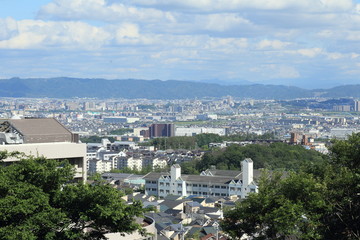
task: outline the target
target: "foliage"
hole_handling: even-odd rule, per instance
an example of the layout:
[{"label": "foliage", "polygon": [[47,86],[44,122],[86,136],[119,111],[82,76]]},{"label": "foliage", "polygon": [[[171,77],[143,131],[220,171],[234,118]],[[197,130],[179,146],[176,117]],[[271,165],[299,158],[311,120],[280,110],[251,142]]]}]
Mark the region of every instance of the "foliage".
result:
[{"label": "foliage", "polygon": [[331,207],[332,205],[332,210],[325,219],[328,229],[326,237],[329,239],[360,239],[360,230],[359,226],[360,218],[360,133],[358,133],[350,136],[348,140],[335,140],[331,149],[331,156],[323,178],[319,180],[326,181],[329,189],[326,199]]},{"label": "foliage", "polygon": [[259,193],[250,195],[233,209],[226,212],[222,224],[223,230],[235,239],[239,239],[244,233],[256,239],[347,239],[360,239],[360,232],[358,223],[360,222],[360,203],[359,199],[360,185],[360,134],[354,134],[347,140],[336,140],[331,148],[331,155],[322,162],[309,163],[297,172],[290,172],[287,177],[281,178],[282,174],[264,175],[259,182]]},{"label": "foliage", "polygon": [[132,132],[134,130],[126,128],[121,128],[119,129],[113,130],[109,133],[112,135],[121,135]]},{"label": "foliage", "polygon": [[273,143],[269,145],[252,144],[246,146],[232,145],[224,149],[218,149],[211,152],[207,152],[202,159],[197,165],[196,169],[200,171],[208,168],[212,165],[215,165],[219,169],[224,169],[235,170],[240,169],[240,162],[245,158],[251,158],[254,162],[254,168],[256,169],[260,168],[275,169],[298,169],[307,162],[323,162],[326,156],[314,150],[308,150],[300,146],[288,145],[284,143]]},{"label": "foliage", "polygon": [[225,219],[222,223],[223,230],[227,232],[234,238],[240,237],[245,233],[257,239],[285,239],[290,236],[296,239],[321,239],[319,232],[322,232],[322,225],[320,220],[323,209],[326,208],[326,203],[322,197],[325,190],[325,186],[319,183],[309,174],[301,173],[303,174],[290,174],[290,176],[282,180],[280,174],[275,174],[271,178],[267,174],[261,179],[259,193],[257,194],[252,194],[233,210],[228,211],[225,215]]},{"label": "foliage", "polygon": [[[80,139],[82,143],[101,143],[101,141],[104,137],[105,136],[90,136],[86,137],[81,137]],[[113,142],[117,140],[113,137],[105,137],[107,138],[108,138],[110,142]]]},{"label": "foliage", "polygon": [[265,133],[261,135],[258,135],[254,133],[240,134],[236,134],[222,137],[224,138],[221,138],[225,141],[240,141],[257,140],[268,140],[275,139],[275,137],[274,133],[272,133],[268,132],[270,133]]},{"label": "foliage", "polygon": [[[61,162],[42,158],[35,158],[29,157],[18,161],[8,166],[4,165],[0,169],[0,239],[100,239],[105,239],[104,234],[111,232],[130,232],[141,229],[140,225],[136,224],[134,220],[134,216],[142,216],[143,210],[140,203],[136,202],[132,205],[125,204],[121,199],[123,193],[105,184],[98,184],[90,185],[79,183],[72,183],[74,172],[73,167],[65,161]],[[0,153],[1,158],[6,158],[8,154]]]},{"label": "foliage", "polygon": [[200,148],[207,149],[210,142],[211,143],[219,143],[225,141],[238,141],[253,140],[274,139],[274,135],[271,133],[267,133],[263,135],[249,134],[239,134],[227,136],[219,136],[218,134],[207,133],[203,134],[199,134],[194,136],[180,136],[164,138],[157,138],[150,140],[149,144],[154,146],[158,149],[164,149],[162,150],[171,149],[195,149]]},{"label": "foliage", "polygon": [[181,168],[182,175],[183,174],[189,174],[198,175],[200,173],[196,168],[197,161],[195,160],[191,161],[187,161],[180,164]]}]

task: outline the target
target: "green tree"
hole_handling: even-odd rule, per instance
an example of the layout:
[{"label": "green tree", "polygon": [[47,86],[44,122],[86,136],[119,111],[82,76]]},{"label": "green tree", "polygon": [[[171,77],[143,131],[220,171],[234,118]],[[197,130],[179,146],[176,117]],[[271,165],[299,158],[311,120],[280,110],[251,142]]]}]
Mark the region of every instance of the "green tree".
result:
[{"label": "green tree", "polygon": [[[123,192],[117,190],[108,185],[100,183],[92,185],[72,182],[74,171],[72,166],[66,161],[61,162],[42,158],[23,158],[8,166],[4,164],[0,169],[0,239],[105,239],[104,233],[117,232],[126,233],[142,229],[140,225],[135,222],[134,216],[142,216],[144,211],[139,202],[129,205],[125,204],[121,199]],[[0,153],[2,159],[7,157],[9,153]]]},{"label": "green tree", "polygon": [[325,217],[325,222],[328,228],[326,236],[329,239],[360,239],[360,229],[359,225],[360,219],[360,133],[350,135],[348,140],[337,140],[333,141],[329,163],[324,174],[324,180],[327,184],[329,189],[326,199],[333,210]]},{"label": "green tree", "polygon": [[223,230],[230,234],[235,239],[239,239],[244,234],[251,236],[255,239],[321,239],[322,225],[321,218],[327,206],[323,196],[325,189],[324,184],[319,184],[312,175],[305,173],[298,174],[292,173],[286,179],[281,179],[281,174],[277,173],[271,176],[265,174],[260,181],[259,193],[255,194],[251,194],[234,209],[226,212],[222,226]]},{"label": "green tree", "polygon": [[124,135],[124,134],[133,132],[133,129],[123,128],[119,128],[121,129],[118,129],[110,131],[110,134],[113,135]]},{"label": "green tree", "polygon": [[339,140],[333,141],[333,145],[330,149],[331,153],[324,161],[310,162],[300,168],[299,172],[291,172],[283,179],[278,173],[271,177],[266,175],[259,180],[259,193],[252,194],[233,209],[226,212],[222,225],[224,230],[235,239],[247,234],[257,239],[328,239],[332,240],[343,239],[360,239],[360,232],[359,228],[360,216],[360,134],[353,134],[346,140]]},{"label": "green tree", "polygon": [[300,146],[294,146],[283,143],[273,143],[268,145],[253,144],[245,146],[240,146],[235,144],[223,149],[216,149],[210,152],[207,152],[202,159],[197,165],[197,170],[200,171],[204,170],[210,167],[210,165],[214,165],[219,169],[227,169],[231,170],[240,169],[241,164],[240,164],[243,159],[249,157],[254,161],[254,168],[282,169],[293,170],[299,170],[304,164],[311,163],[316,163],[323,162],[326,157],[327,156],[313,150],[308,150]]}]

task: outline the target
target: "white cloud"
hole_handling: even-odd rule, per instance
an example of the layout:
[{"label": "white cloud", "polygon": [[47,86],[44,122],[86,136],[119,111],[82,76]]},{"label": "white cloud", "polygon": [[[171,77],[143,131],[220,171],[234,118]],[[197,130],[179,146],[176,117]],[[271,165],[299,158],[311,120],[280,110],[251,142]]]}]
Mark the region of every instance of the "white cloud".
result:
[{"label": "white cloud", "polygon": [[6,40],[0,41],[0,48],[17,48],[21,49],[28,48],[63,47],[68,48],[94,49],[98,48],[107,43],[111,38],[110,34],[98,27],[95,27],[83,22],[48,22],[37,20],[23,20],[17,22],[17,34]]},{"label": "white cloud", "polygon": [[3,40],[9,39],[10,38],[17,34],[17,22],[13,18],[9,17],[5,19],[0,19],[0,41]]},{"label": "white cloud", "polygon": [[[238,76],[246,80],[262,80],[296,78],[305,73],[317,73],[321,70],[330,68],[334,72],[345,72],[341,69],[347,66],[349,72],[358,67],[354,62],[358,61],[360,54],[360,5],[348,0],[265,0],[148,0],[54,0],[40,8],[36,20],[31,19],[17,21],[12,18],[0,19],[0,53],[18,53],[23,51],[4,51],[4,49],[29,49],[23,52],[45,53],[64,56],[60,59],[45,60],[42,67],[32,68],[33,73],[43,71],[48,63],[68,62],[75,59],[80,55],[86,56],[75,64],[79,74],[96,74],[91,76],[144,76],[148,78],[159,78],[166,77],[174,79],[184,78],[200,79],[217,77],[222,78]],[[63,76],[72,70],[68,68],[59,69],[56,73],[64,71]],[[24,66],[31,66],[35,61],[29,60]],[[0,70],[6,68],[9,72],[13,68],[3,66]],[[103,71],[96,68],[98,64],[102,66]],[[60,54],[66,49],[66,54]]]},{"label": "white cloud", "polygon": [[275,49],[282,49],[287,46],[291,44],[287,42],[283,42],[278,40],[271,40],[265,39],[261,41],[260,41],[257,45],[259,49],[264,49],[268,48]]},{"label": "white cloud", "polygon": [[134,2],[146,6],[161,6],[174,9],[183,8],[187,9],[190,11],[194,11],[194,9],[201,11],[234,11],[244,9],[254,9],[271,10],[294,9],[300,9],[306,11],[344,11],[348,10],[354,6],[351,0],[320,0],[316,1],[312,0],[304,0],[300,1],[296,0],[233,0],[225,2],[222,0],[199,0],[195,1],[191,0],[133,0],[130,2]]},{"label": "white cloud", "polygon": [[319,48],[308,48],[306,49],[300,49],[296,51],[299,54],[303,56],[309,57],[312,58],[322,53],[323,51],[323,49]]},{"label": "white cloud", "polygon": [[195,22],[199,23],[199,22],[204,24],[204,29],[218,31],[224,31],[232,29],[237,26],[247,25],[251,25],[250,21],[241,17],[236,14],[227,13],[223,14],[211,14],[204,17],[204,16],[200,15],[198,15],[202,17],[196,17]]},{"label": "white cloud", "polygon": [[140,8],[120,3],[115,3],[109,4],[104,0],[54,0],[54,1],[42,7],[38,13],[38,18],[43,19],[80,20],[95,20],[109,22],[117,22],[131,19],[137,21],[142,21],[155,22],[159,20],[172,22],[176,21],[175,17],[171,13],[149,8]]}]

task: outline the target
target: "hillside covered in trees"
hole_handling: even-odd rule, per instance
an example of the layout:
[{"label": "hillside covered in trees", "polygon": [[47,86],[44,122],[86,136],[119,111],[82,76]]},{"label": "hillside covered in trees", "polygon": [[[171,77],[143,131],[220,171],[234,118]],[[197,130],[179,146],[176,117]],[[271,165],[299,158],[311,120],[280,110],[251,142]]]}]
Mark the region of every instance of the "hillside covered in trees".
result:
[{"label": "hillside covered in trees", "polygon": [[253,160],[255,169],[261,168],[272,169],[299,169],[302,164],[313,162],[311,163],[322,162],[326,157],[326,156],[314,150],[308,150],[301,146],[297,145],[290,145],[283,143],[272,143],[268,145],[253,144],[245,146],[232,145],[224,149],[216,149],[210,152],[206,153],[201,161],[197,163],[197,168],[199,170],[208,168],[212,165],[216,166],[217,169],[231,170],[240,169],[240,162],[246,158],[250,158]]},{"label": "hillside covered in trees", "polygon": [[337,140],[331,148],[331,154],[319,162],[309,162],[297,171],[289,171],[287,178],[282,178],[282,173],[264,174],[259,181],[259,193],[251,194],[234,208],[226,211],[221,226],[233,239],[240,239],[245,233],[254,240],[295,239],[304,239],[308,240],[319,239],[333,240],[360,239],[360,183],[360,134],[354,134],[347,140]]}]

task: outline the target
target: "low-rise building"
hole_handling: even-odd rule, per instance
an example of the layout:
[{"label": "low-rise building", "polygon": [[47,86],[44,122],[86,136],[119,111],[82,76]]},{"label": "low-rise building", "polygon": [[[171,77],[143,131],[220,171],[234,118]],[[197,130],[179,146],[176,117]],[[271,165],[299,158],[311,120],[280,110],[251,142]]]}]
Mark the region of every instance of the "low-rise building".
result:
[{"label": "low-rise building", "polygon": [[[45,157],[49,159],[60,160],[67,160],[75,167],[75,179],[82,181],[86,180],[86,144],[79,143],[78,135],[72,133],[61,124],[55,118],[43,119],[38,118],[34,119],[12,119],[0,121],[0,151],[5,151],[12,152],[17,151],[29,156],[40,157]],[[16,158],[9,158],[2,160],[7,164],[19,160]]]},{"label": "low-rise building", "polygon": [[[169,195],[179,195],[184,197],[189,195],[208,196],[221,196],[223,197],[235,195],[241,198],[245,198],[250,192],[258,192],[258,187],[254,180],[253,161],[249,158],[242,161],[242,172],[238,171],[224,170],[217,170],[215,169],[203,171],[200,175],[182,175],[180,165],[176,164],[171,167],[170,173],[161,173],[151,172],[144,177],[145,181],[145,194],[157,196],[163,198]],[[255,170],[255,177],[260,176],[260,171]]]}]

